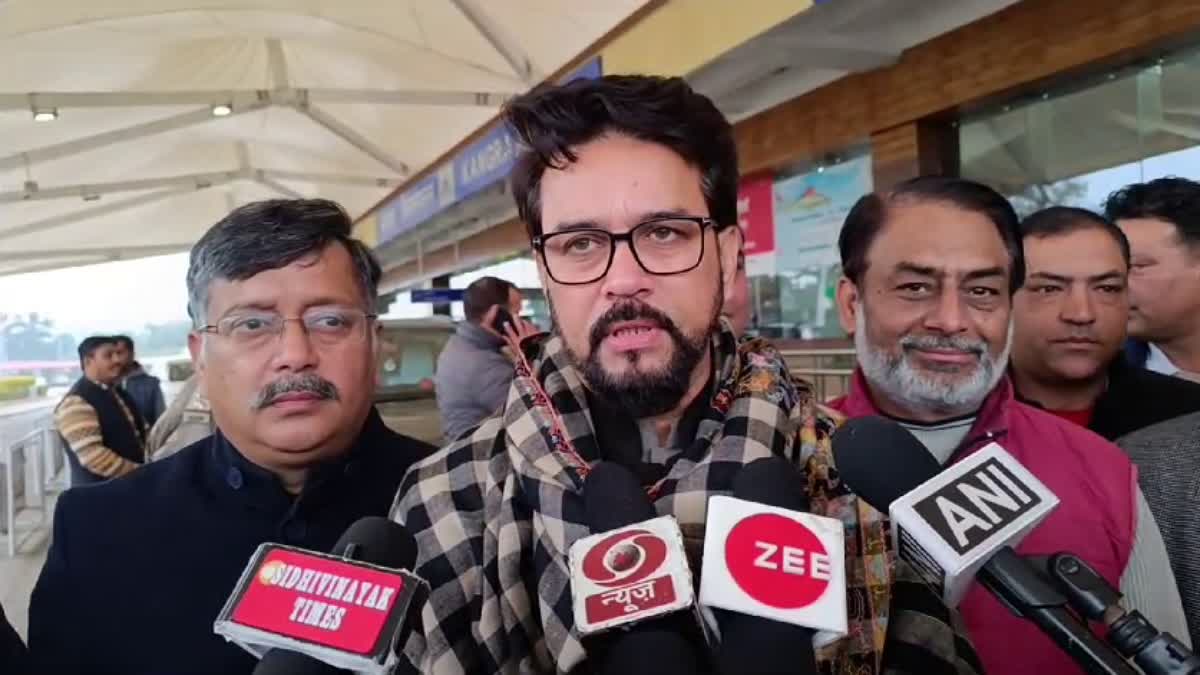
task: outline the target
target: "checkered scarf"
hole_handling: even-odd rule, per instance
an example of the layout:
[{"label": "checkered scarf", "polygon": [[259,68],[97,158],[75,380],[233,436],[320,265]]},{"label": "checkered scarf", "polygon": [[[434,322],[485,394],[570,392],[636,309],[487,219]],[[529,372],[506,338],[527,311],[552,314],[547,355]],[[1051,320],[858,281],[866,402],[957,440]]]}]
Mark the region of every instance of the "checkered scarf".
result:
[{"label": "checkered scarf", "polygon": [[[559,337],[527,340],[504,410],[472,432],[413,468],[405,478],[392,513],[416,538],[420,553],[416,572],[432,585],[422,616],[422,630],[414,631],[405,644],[406,655],[424,673],[436,675],[475,674],[568,673],[587,656],[574,629],[567,560],[569,545],[590,533],[584,515],[582,488],[592,459],[604,456],[597,444],[580,374],[571,364]],[[887,626],[892,576],[884,519],[844,490],[831,464],[829,436],[841,418],[815,403],[807,385],[790,378],[786,364],[775,349],[761,340],[737,341],[727,328],[712,339],[716,368],[713,393],[691,446],[661,459],[666,477],[649,490],[659,514],[673,514],[680,524],[693,568],[697,570],[708,496],[730,493],[734,476],[744,463],[779,454],[806,468],[814,511],[846,522],[850,635],[818,651],[822,672],[861,675],[905,670],[880,665],[884,643],[907,639],[917,654],[937,654],[940,663],[953,664],[961,632],[951,628],[949,612],[915,612],[917,629],[905,638],[899,625]],[[933,672],[971,672],[952,668]],[[946,609],[933,597],[933,608]]]}]

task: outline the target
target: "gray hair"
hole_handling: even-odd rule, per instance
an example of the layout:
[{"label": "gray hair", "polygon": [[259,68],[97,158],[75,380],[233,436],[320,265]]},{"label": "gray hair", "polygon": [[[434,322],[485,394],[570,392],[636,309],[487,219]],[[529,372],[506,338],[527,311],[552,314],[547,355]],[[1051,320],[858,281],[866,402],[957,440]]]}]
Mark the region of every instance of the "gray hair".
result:
[{"label": "gray hair", "polygon": [[335,243],[343,245],[352,258],[365,305],[373,306],[382,274],[378,261],[367,246],[352,236],[352,222],[345,210],[336,202],[320,199],[281,199],[255,202],[237,208],[207,231],[191,250],[187,279],[189,314],[197,327],[205,325],[211,284],[216,280],[239,281],[248,279],[264,271],[281,268],[309,255],[316,254]]}]

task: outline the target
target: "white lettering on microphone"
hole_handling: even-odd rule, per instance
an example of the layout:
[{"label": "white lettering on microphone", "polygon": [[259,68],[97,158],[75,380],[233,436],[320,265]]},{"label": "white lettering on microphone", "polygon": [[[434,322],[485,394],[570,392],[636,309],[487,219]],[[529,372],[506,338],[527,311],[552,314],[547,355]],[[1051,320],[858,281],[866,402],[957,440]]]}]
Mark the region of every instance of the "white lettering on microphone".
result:
[{"label": "white lettering on microphone", "polygon": [[832,577],[832,563],[829,555],[805,550],[789,546],[780,546],[767,542],[755,541],[754,546],[760,552],[753,562],[754,567],[776,571],[795,576],[807,576],[815,579],[829,581]]}]

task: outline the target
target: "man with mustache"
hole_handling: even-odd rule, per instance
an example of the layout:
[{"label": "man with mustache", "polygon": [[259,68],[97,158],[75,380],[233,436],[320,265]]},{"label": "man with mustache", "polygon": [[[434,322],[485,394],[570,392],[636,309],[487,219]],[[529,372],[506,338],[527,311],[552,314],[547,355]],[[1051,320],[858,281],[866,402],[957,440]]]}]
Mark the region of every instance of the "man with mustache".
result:
[{"label": "man with mustache", "polygon": [[188,340],[197,376],[211,407],[216,433],[119,481],[64,493],[58,502],[48,557],[31,599],[29,645],[37,674],[200,675],[250,673],[257,662],[249,653],[213,634],[213,623],[255,549],[267,541],[327,551],[350,524],[365,516],[386,514],[405,470],[433,448],[388,430],[373,406],[379,328],[373,312],[381,268],[365,245],[351,237],[351,220],[337,203],[315,200],[269,200],[241,206],[210,229],[192,249],[187,277],[189,312],[196,325]]},{"label": "man with mustache", "polygon": [[[843,327],[853,336],[859,363],[848,395],[830,404],[850,417],[883,415],[902,423],[943,464],[957,461],[993,441],[1000,444],[1061,498],[1060,505],[1017,549],[1020,554],[1043,555],[1066,550],[1082,557],[1125,594],[1126,603],[1178,637],[1186,635],[1179,598],[1158,529],[1136,486],[1136,471],[1121,450],[1083,428],[1018,401],[1006,373],[1012,333],[1011,298],[1026,276],[1018,219],[1007,199],[984,185],[957,178],[919,177],[899,184],[886,194],[865,195],[849,212],[838,240],[844,272],[835,297]],[[1081,673],[1079,666],[1031,623],[1018,618],[976,583],[963,601],[961,612],[987,673]]]},{"label": "man with mustache", "polygon": [[[524,339],[504,409],[411,470],[401,489],[393,516],[415,534],[420,550],[417,572],[432,585],[421,623],[404,650],[421,671],[432,675],[593,672],[605,645],[581,640],[574,627],[567,559],[570,544],[589,533],[582,492],[584,480],[597,462],[617,462],[639,478],[659,514],[677,518],[696,572],[709,494],[728,493],[742,465],[770,454],[789,458],[803,470],[815,510],[845,519],[851,594],[874,602],[851,602],[849,638],[834,641],[818,654],[823,672],[878,673],[882,654],[915,659],[908,672],[962,672],[976,661],[951,614],[934,599],[887,619],[895,573],[883,549],[866,545],[885,536],[880,522],[858,523],[857,500],[831,477],[829,438],[837,419],[817,405],[805,383],[793,382],[780,355],[762,340],[739,341],[729,322],[718,318],[737,272],[737,159],[731,126],[709,99],[696,93],[680,78],[614,75],[535,90],[508,103],[505,117],[524,147],[510,178],[552,312],[554,333]],[[703,662],[704,643],[693,626],[679,632]],[[906,647],[885,652],[886,643]]]},{"label": "man with mustache", "polygon": [[1155,423],[1200,410],[1200,384],[1132,366],[1120,354],[1129,316],[1129,243],[1120,228],[1102,216],[1082,208],[1051,207],[1028,216],[1021,225],[1027,272],[1024,286],[1014,294],[1013,311],[1014,333],[1011,370],[1018,397],[1113,440]]}]

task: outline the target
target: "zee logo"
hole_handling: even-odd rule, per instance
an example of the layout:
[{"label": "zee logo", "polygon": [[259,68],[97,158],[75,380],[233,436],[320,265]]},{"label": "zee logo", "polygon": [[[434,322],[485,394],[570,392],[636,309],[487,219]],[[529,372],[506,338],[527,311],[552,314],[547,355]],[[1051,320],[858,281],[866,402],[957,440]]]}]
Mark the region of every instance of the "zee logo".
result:
[{"label": "zee logo", "polygon": [[725,554],[728,570],[735,583],[749,596],[760,603],[780,609],[798,609],[815,603],[826,591],[833,576],[832,559],[817,535],[799,522],[777,514],[759,514],[744,518],[735,524],[726,539]]}]

